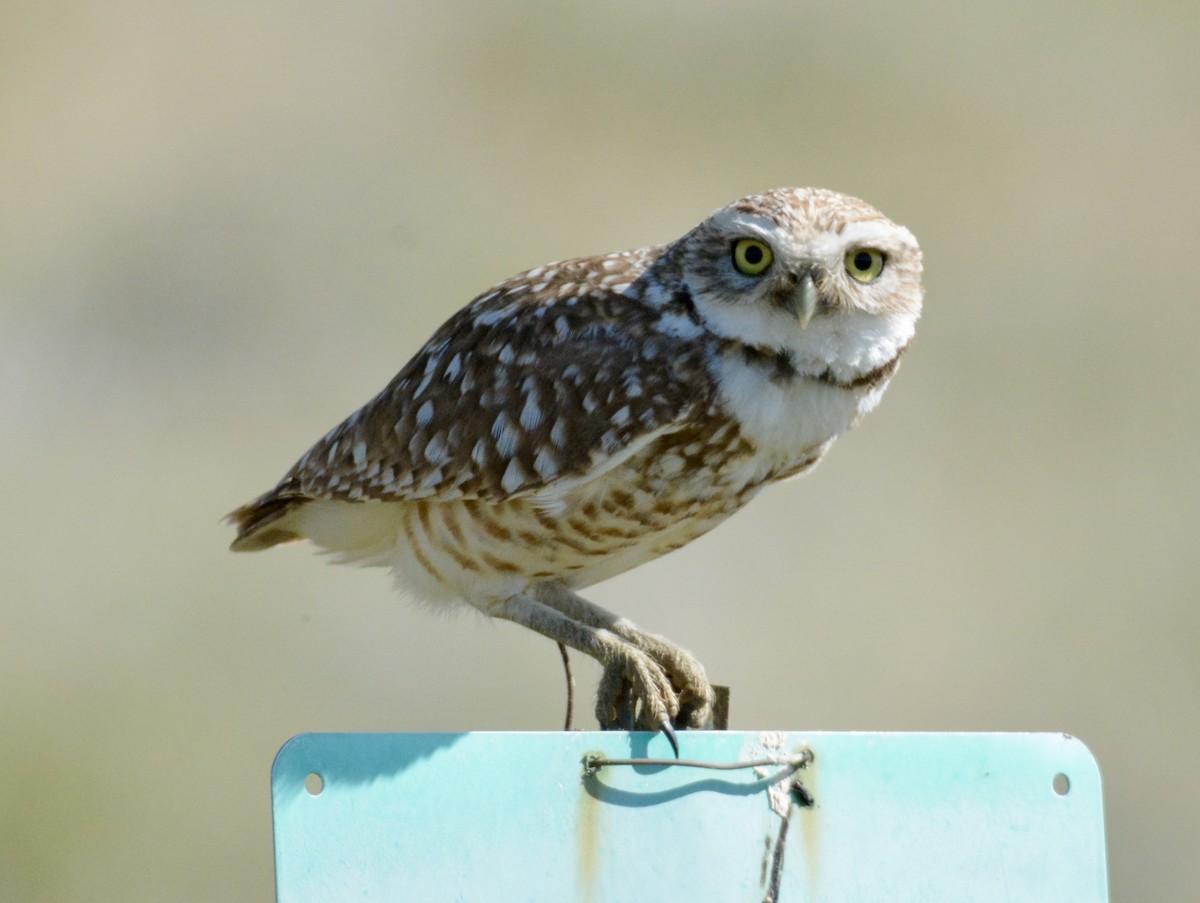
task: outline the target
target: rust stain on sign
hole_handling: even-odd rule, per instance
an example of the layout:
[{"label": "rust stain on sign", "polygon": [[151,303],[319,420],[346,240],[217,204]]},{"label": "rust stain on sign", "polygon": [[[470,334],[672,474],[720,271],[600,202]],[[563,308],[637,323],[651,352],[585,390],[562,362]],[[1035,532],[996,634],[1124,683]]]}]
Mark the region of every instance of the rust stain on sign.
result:
[{"label": "rust stain on sign", "polygon": [[799,810],[796,816],[799,822],[800,838],[803,848],[810,896],[814,896],[818,888],[820,853],[820,815],[817,802],[818,795],[817,790],[819,760],[815,757],[802,778],[792,781],[791,794],[796,804],[794,808]]},{"label": "rust stain on sign", "polygon": [[576,823],[576,855],[578,880],[577,885],[584,901],[599,900],[598,890],[599,846],[603,804],[600,799],[600,791],[597,773],[585,770],[579,785],[579,800]]}]

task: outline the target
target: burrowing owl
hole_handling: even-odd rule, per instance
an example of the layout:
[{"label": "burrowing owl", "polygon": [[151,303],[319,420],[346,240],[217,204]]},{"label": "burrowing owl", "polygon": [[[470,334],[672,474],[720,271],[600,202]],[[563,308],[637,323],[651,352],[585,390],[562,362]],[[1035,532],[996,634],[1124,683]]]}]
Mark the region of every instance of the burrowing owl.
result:
[{"label": "burrowing owl", "polygon": [[344,562],[391,566],[402,588],[433,602],[465,601],[490,616],[511,620],[597,659],[604,667],[595,713],[603,726],[664,727],[705,724],[713,694],[701,666],[689,653],[578,596],[576,591],[683,546],[730,516],[769,483],[811,470],[837,438],[877,404],[913,335],[922,305],[921,253],[913,235],[861,200],[825,190],[788,188],[736,200],[671,244],[538,266],[481,294],[444,324],[383,391],[307,451],[275,488],[229,515],[238,530],[233,550],[255,550],[306,537]]}]

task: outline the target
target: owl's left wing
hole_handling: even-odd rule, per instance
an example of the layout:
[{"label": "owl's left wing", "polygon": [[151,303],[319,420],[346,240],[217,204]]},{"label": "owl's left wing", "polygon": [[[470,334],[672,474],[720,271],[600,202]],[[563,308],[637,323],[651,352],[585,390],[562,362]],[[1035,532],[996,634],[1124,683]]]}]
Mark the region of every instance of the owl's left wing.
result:
[{"label": "owl's left wing", "polygon": [[477,299],[445,323],[384,390],[310,449],[272,492],[234,513],[233,519],[247,530],[244,510],[312,498],[353,500],[480,499],[495,502],[536,492],[554,494],[555,488],[607,469],[711,403],[711,388],[701,348],[655,327],[663,311],[645,304],[630,279],[612,279],[609,271],[622,275],[609,257],[566,262],[521,275]]}]

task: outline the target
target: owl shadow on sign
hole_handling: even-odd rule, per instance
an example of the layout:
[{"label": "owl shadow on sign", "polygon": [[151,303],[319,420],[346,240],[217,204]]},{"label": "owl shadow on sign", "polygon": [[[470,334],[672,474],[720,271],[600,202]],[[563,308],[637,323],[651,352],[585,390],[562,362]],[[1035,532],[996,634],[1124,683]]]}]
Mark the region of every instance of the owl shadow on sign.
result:
[{"label": "owl shadow on sign", "polygon": [[272,791],[275,799],[286,799],[303,792],[310,774],[320,775],[322,782],[336,781],[340,784],[369,784],[379,779],[397,775],[421,760],[432,758],[440,751],[462,740],[466,735],[462,733],[439,734],[375,734],[370,744],[355,744],[355,755],[347,756],[338,752],[337,735],[300,734],[287,741],[277,753],[272,770]]}]

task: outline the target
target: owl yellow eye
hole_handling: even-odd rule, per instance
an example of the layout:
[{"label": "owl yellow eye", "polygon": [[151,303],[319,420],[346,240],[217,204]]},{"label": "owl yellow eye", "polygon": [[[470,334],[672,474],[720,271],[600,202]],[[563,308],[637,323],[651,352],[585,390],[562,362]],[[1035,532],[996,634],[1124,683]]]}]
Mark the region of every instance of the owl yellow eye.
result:
[{"label": "owl yellow eye", "polygon": [[742,238],[733,245],[733,262],[738,271],[745,275],[752,276],[759,275],[769,268],[773,261],[773,252],[767,244],[754,239]]},{"label": "owl yellow eye", "polygon": [[859,282],[868,283],[877,278],[882,271],[885,263],[885,255],[877,249],[863,248],[848,252],[844,259],[846,271]]}]

